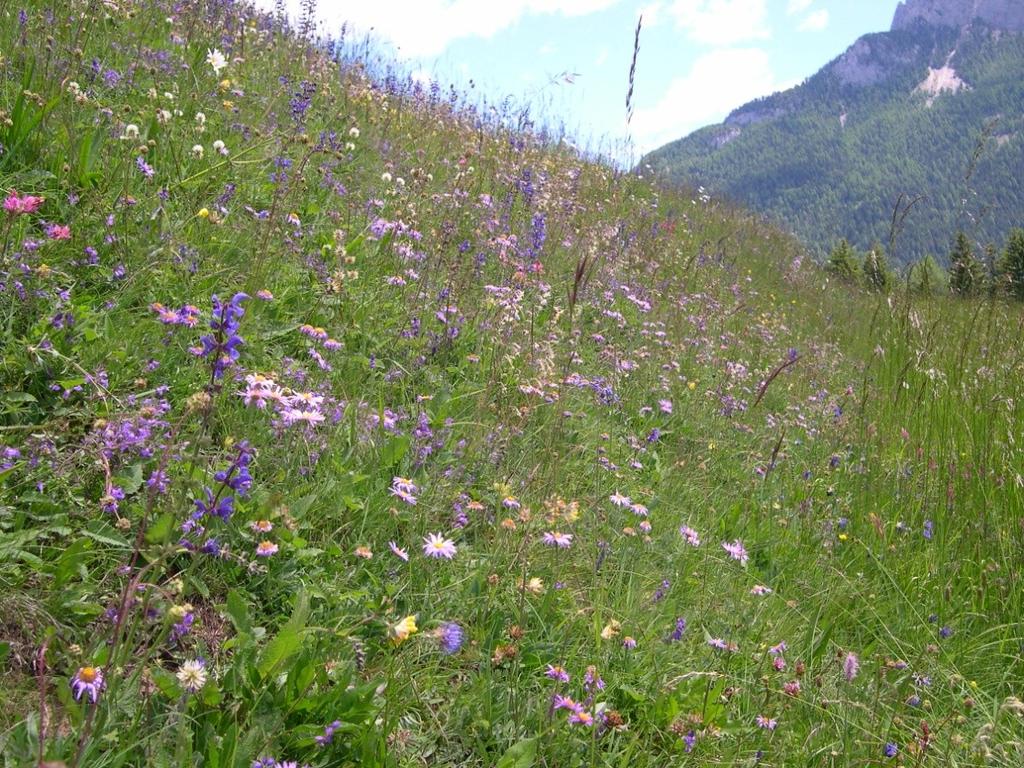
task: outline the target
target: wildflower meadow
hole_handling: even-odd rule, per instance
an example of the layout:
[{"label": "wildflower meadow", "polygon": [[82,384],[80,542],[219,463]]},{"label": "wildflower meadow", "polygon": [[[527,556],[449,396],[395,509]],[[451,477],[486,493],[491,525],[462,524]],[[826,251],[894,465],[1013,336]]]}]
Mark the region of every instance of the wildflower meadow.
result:
[{"label": "wildflower meadow", "polygon": [[0,760],[4,766],[404,767],[785,766],[1019,766],[1024,764],[1024,313],[1004,299],[867,292],[829,277],[789,235],[699,190],[669,189],[580,151],[529,111],[417,81],[342,34],[330,40],[236,0],[27,0],[0,4],[0,192],[4,199],[0,261]]}]

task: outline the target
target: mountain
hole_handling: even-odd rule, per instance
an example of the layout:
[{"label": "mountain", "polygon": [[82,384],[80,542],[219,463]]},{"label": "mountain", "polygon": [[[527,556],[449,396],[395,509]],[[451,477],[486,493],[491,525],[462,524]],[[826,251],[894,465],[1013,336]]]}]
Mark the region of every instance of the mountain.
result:
[{"label": "mountain", "polygon": [[749,103],[732,112],[722,124],[710,126],[652,152],[641,161],[663,178],[697,184],[750,206],[794,231],[820,254],[841,236],[862,248],[888,240],[894,205],[901,194],[925,197],[907,217],[892,256],[905,264],[930,253],[944,260],[954,231],[963,227],[977,243],[1002,242],[1010,228],[1024,221],[1024,4],[1021,0],[908,0],[898,6],[890,31],[862,36],[848,50],[797,87]]}]

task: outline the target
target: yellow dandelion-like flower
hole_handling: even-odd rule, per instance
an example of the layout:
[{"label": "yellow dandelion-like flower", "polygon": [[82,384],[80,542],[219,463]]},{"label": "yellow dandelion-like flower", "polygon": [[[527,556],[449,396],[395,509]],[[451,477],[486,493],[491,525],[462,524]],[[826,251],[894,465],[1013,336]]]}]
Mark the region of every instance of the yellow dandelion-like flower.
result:
[{"label": "yellow dandelion-like flower", "polygon": [[397,646],[406,640],[418,631],[415,615],[409,615],[398,622],[391,627],[389,633],[392,644]]}]

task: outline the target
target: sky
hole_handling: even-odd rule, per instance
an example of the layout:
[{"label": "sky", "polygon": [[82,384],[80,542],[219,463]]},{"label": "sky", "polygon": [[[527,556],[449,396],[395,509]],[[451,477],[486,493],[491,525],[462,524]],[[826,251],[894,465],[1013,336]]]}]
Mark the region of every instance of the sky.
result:
[{"label": "sky", "polygon": [[[722,121],[729,112],[752,99],[797,85],[866,33],[888,30],[899,0],[319,0],[317,10],[323,31],[336,33],[345,22],[359,34],[367,32],[392,51],[415,77],[465,89],[470,83],[493,104],[508,96],[533,105],[533,112],[549,123],[563,125],[579,146],[630,160],[704,126]],[[643,18],[634,87],[632,117],[627,126],[626,99],[635,28],[641,13]],[[287,0],[290,12],[297,15],[301,0]],[[257,0],[257,5],[270,8],[274,0]]]}]

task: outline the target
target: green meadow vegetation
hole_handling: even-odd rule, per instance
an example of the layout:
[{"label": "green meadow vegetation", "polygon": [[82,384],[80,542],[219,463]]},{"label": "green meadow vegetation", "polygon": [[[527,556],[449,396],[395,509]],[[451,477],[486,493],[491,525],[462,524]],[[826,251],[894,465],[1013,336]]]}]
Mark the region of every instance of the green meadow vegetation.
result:
[{"label": "green meadow vegetation", "polygon": [[799,243],[744,210],[588,159],[504,107],[485,108],[372,63],[345,41],[320,41],[234,0],[26,2],[0,5],[0,186],[4,199],[0,286],[0,671],[0,752],[4,766],[266,768],[296,766],[1006,766],[1024,763],[1024,587],[1023,311],[1002,291],[958,296],[907,289],[900,280],[876,291],[817,266]]}]

